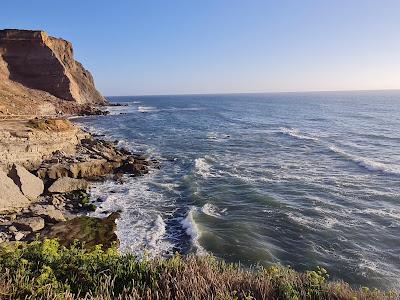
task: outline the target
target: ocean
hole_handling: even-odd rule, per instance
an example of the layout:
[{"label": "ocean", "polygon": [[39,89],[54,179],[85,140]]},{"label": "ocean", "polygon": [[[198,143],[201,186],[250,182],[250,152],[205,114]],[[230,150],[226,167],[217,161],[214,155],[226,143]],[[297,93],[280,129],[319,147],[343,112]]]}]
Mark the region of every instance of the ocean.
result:
[{"label": "ocean", "polygon": [[110,97],[109,101],[127,104],[123,106],[110,107],[111,115],[86,117],[76,120],[82,125],[109,140],[118,140],[120,146],[157,159],[162,166],[142,177],[126,178],[126,183],[121,185],[111,181],[95,184],[92,190],[92,199],[98,206],[94,215],[102,216],[119,209],[122,213],[117,225],[121,250],[152,257],[167,257],[176,252],[205,254],[210,253],[229,262],[239,262],[244,266],[280,264],[287,265],[298,271],[312,270],[319,266],[326,268],[332,279],[342,279],[355,286],[361,285],[386,289],[400,288],[400,91],[381,92],[337,92],[204,95]]}]

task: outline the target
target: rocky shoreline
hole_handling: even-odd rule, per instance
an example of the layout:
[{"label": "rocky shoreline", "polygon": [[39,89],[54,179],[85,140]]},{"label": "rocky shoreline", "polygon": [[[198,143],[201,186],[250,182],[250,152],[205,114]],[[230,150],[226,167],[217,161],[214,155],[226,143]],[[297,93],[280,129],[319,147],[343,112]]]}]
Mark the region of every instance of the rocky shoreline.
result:
[{"label": "rocky shoreline", "polygon": [[[96,209],[96,205],[90,201],[90,183],[106,180],[114,180],[123,185],[125,176],[140,176],[148,173],[149,169],[159,167],[158,163],[139,154],[135,154],[117,146],[118,141],[107,141],[97,138],[65,119],[34,119],[27,123],[32,135],[41,133],[64,136],[66,132],[72,130],[76,140],[75,145],[69,145],[67,150],[61,143],[56,151],[52,146],[50,153],[43,155],[41,160],[36,159],[23,161],[20,159],[15,162],[12,155],[3,155],[10,146],[5,139],[0,142],[0,157],[3,157],[0,168],[0,243],[7,243],[19,241],[31,241],[37,238],[42,239],[46,237],[59,238],[61,244],[68,245],[77,240],[84,242],[88,247],[98,244],[102,244],[107,247],[114,243],[119,244],[114,232],[116,228],[115,221],[119,213],[114,213],[103,219],[88,217],[88,213]],[[25,150],[30,152],[28,140]],[[10,145],[20,144],[18,140]],[[46,153],[37,149],[39,154]],[[42,140],[42,144],[46,146],[46,141]],[[11,140],[16,137],[11,135]]]}]

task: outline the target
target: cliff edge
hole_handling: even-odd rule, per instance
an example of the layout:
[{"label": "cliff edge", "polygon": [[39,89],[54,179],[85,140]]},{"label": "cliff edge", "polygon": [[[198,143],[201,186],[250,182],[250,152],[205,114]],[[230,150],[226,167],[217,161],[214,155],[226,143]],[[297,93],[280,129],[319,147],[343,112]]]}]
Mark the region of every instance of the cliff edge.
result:
[{"label": "cliff edge", "polygon": [[74,107],[93,105],[103,105],[107,103],[106,99],[96,90],[92,75],[78,62],[74,60],[72,44],[62,39],[52,37],[41,31],[7,29],[0,31],[0,112],[14,114],[19,113],[43,115],[55,113],[56,110],[69,111]]}]

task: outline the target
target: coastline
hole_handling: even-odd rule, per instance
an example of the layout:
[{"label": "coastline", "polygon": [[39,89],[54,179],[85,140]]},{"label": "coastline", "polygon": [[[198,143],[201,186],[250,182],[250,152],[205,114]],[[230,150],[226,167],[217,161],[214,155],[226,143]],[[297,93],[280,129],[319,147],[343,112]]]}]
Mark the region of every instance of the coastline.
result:
[{"label": "coastline", "polygon": [[[103,244],[105,248],[118,243],[115,220],[119,217],[119,213],[105,214],[103,218],[87,217],[88,214],[96,209],[96,205],[90,201],[90,184],[105,180],[113,180],[120,184],[124,183],[124,176],[141,176],[147,173],[150,168],[157,167],[157,162],[146,158],[139,154],[134,154],[122,148],[117,147],[118,141],[105,141],[85,130],[75,123],[71,122],[71,118],[46,118],[42,119],[1,121],[2,137],[0,144],[1,169],[1,182],[5,180],[10,184],[14,183],[13,191],[22,199],[29,199],[26,201],[15,202],[6,207],[1,207],[0,243],[5,244],[15,242],[29,242],[35,239],[52,238],[60,238],[60,243],[69,246],[76,238],[90,247],[99,244]],[[43,187],[30,199],[24,194],[39,182]],[[13,172],[18,174],[12,176]]]}]

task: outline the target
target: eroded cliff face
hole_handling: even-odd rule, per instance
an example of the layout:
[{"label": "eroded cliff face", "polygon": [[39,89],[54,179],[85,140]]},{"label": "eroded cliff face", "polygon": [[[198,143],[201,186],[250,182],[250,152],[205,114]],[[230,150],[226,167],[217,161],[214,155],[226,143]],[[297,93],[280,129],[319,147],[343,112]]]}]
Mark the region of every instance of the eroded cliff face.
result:
[{"label": "eroded cliff face", "polygon": [[42,31],[18,30],[11,29],[7,30],[0,30],[0,89],[2,93],[0,95],[0,109],[2,104],[7,106],[11,109],[13,104],[23,101],[23,98],[30,98],[27,104],[35,98],[52,103],[56,106],[58,100],[68,101],[80,105],[92,104],[101,105],[106,103],[105,98],[96,90],[92,75],[78,62],[74,60],[72,46],[70,42],[60,39],[51,37]]}]

